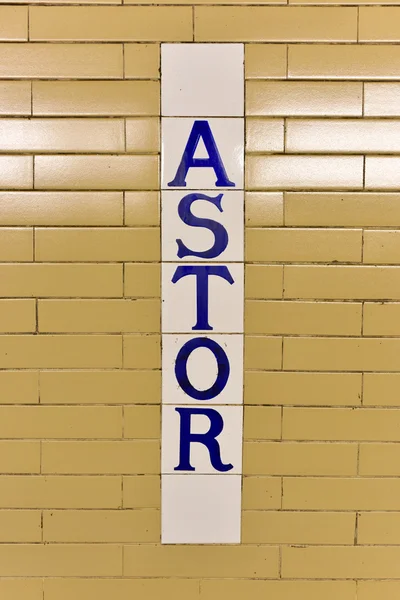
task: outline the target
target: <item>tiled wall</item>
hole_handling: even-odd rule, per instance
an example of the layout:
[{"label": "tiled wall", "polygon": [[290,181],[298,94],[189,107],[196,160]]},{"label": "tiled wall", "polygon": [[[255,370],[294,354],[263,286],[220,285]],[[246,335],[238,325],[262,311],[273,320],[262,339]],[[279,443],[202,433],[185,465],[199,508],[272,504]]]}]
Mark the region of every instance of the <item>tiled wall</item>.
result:
[{"label": "tiled wall", "polygon": [[[398,600],[400,593],[400,121],[400,6],[312,6],[312,2],[222,5],[140,6],[100,0],[81,5],[39,5],[0,5],[0,540],[0,600],[160,600],[243,600]],[[242,544],[229,546],[160,546],[160,320],[159,121],[160,107],[159,42],[245,42],[247,141],[246,178],[245,391]]]}]

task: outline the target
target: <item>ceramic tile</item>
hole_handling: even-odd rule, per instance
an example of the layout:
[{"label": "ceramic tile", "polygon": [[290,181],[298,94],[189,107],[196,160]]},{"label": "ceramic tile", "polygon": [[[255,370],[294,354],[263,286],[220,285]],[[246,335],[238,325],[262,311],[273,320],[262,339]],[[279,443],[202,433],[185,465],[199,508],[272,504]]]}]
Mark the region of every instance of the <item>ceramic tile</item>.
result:
[{"label": "ceramic tile", "polygon": [[211,544],[232,543],[240,543],[241,475],[234,475],[227,477],[215,475],[162,475],[162,543],[166,544],[205,543]]},{"label": "ceramic tile", "polygon": [[162,89],[161,96],[163,116],[244,116],[243,90],[244,86],[244,44],[163,44],[161,52],[161,63]]},{"label": "ceramic tile", "polygon": [[171,473],[221,474],[240,474],[242,469],[242,449],[243,407],[235,406],[212,406],[207,404],[207,406],[186,407],[168,406],[164,405],[162,409],[162,447],[161,470],[163,474]]},{"label": "ceramic tile", "polygon": [[176,261],[178,257],[184,262],[189,262],[206,260],[243,262],[243,215],[244,195],[243,191],[224,191],[219,193],[215,191],[188,192],[172,191],[162,191],[161,199],[162,207],[162,261]]},{"label": "ceramic tile", "polygon": [[[217,333],[243,333],[243,314],[244,270],[243,263],[233,263],[228,266],[219,264],[183,265],[175,263],[162,263],[162,332],[167,333],[184,333],[206,331],[213,331]],[[208,312],[204,307],[206,294],[205,287],[200,280],[207,277],[208,283]],[[197,289],[200,279],[199,307],[196,301]],[[172,283],[173,278],[178,279],[176,283]]]},{"label": "ceramic tile", "polygon": [[[198,189],[207,190],[223,188],[230,188],[243,189],[244,149],[244,119],[238,118],[212,118],[204,119],[182,118],[162,118],[162,189],[184,187],[188,189]],[[189,159],[205,159],[209,161],[205,166],[192,166],[180,178],[178,169],[182,161],[184,153],[186,154],[186,167],[193,161]]]},{"label": "ceramic tile", "polygon": [[[242,404],[243,400],[243,335],[216,335],[208,336],[178,335],[168,334],[162,336],[162,367],[163,371],[162,386],[162,404],[174,404],[178,405],[193,404],[204,406],[208,399],[202,400],[197,392],[204,392],[208,390],[210,399],[214,404]],[[176,368],[178,364],[187,376],[189,384],[195,389],[188,387],[189,394],[184,391],[178,381],[179,371],[176,375]],[[197,340],[193,345],[193,350],[189,344],[186,351],[191,351],[187,360],[183,347],[191,340]],[[230,368],[227,374],[227,366]]]}]

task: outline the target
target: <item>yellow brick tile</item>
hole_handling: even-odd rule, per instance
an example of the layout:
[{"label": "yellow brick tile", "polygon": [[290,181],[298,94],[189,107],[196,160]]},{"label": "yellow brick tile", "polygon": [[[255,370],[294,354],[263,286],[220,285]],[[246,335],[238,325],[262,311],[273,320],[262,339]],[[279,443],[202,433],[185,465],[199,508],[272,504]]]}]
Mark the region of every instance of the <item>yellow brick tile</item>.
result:
[{"label": "yellow brick tile", "polygon": [[[156,189],[158,184],[158,157],[152,156],[111,155],[104,156],[98,155],[89,157],[69,155],[70,156],[35,156],[35,189],[96,189],[100,190],[133,189]],[[20,160],[25,157],[12,157],[16,160]]]},{"label": "yellow brick tile", "polygon": [[160,133],[159,129],[160,121],[158,118],[137,118],[135,119],[126,119],[126,150],[129,152],[141,153],[156,152],[160,152]]},{"label": "yellow brick tile", "polygon": [[363,328],[364,335],[380,335],[385,336],[400,335],[400,328],[397,321],[400,314],[400,304],[396,303],[367,303],[364,305]]},{"label": "yellow brick tile", "polygon": [[300,512],[256,511],[244,511],[242,518],[242,543],[257,544],[353,544],[355,532],[355,514],[336,513]]},{"label": "yellow brick tile", "polygon": [[35,404],[39,402],[39,380],[38,373],[34,371],[0,371],[0,395],[2,404]]},{"label": "yellow brick tile", "polygon": [[283,359],[284,369],[295,370],[364,371],[397,371],[400,367],[400,339],[386,338],[329,338],[288,338],[284,340]]},{"label": "yellow brick tile", "polygon": [[0,228],[0,260],[3,262],[23,262],[33,260],[33,230],[30,228]]},{"label": "yellow brick tile", "polygon": [[245,377],[245,403],[250,404],[304,405],[318,406],[322,405],[329,406],[356,406],[361,404],[361,374],[339,373],[311,373],[289,372],[246,372]]},{"label": "yellow brick tile", "polygon": [[396,373],[364,373],[363,398],[363,404],[371,406],[400,406],[400,374]]},{"label": "yellow brick tile", "polygon": [[31,115],[31,83],[23,81],[2,81],[0,84],[0,115]]},{"label": "yellow brick tile", "polygon": [[244,453],[243,472],[248,475],[335,475],[355,475],[357,468],[357,444],[303,443],[261,442],[245,442],[244,447]]},{"label": "yellow brick tile", "polygon": [[95,544],[56,544],[52,545],[28,544],[8,545],[0,545],[0,576],[113,576],[121,575],[122,558],[122,547],[117,545]]},{"label": "yellow brick tile", "polygon": [[319,192],[315,193],[299,192],[287,192],[285,196],[285,225],[290,226],[371,226],[375,227],[380,226],[400,225],[400,196],[395,193],[329,193]]},{"label": "yellow brick tile", "polygon": [[359,42],[390,42],[399,41],[399,34],[395,25],[400,15],[398,7],[387,7],[376,6],[372,7],[360,7],[359,14]]},{"label": "yellow brick tile", "polygon": [[277,440],[281,438],[281,407],[275,407],[247,406],[244,410],[244,439],[249,440]]},{"label": "yellow brick tile", "polygon": [[159,369],[161,366],[161,341],[159,335],[124,335],[123,340],[123,344],[124,368],[147,369]]},{"label": "yellow brick tile", "polygon": [[[41,542],[41,515],[40,511],[10,510],[0,510],[0,538],[1,542]],[[2,587],[0,582],[0,593],[2,593]],[[7,594],[1,596],[7,598]]]},{"label": "yellow brick tile", "polygon": [[284,294],[285,298],[326,299],[400,299],[400,271],[397,267],[337,266],[285,266],[285,290]]},{"label": "yellow brick tile", "polygon": [[271,298],[282,298],[283,294],[283,266],[277,265],[245,265],[245,294],[246,298],[262,299]]},{"label": "yellow brick tile", "polygon": [[281,369],[282,355],[282,337],[245,336],[245,369],[258,369],[262,370],[271,369]]},{"label": "yellow brick tile", "polygon": [[46,600],[68,600],[72,597],[76,600],[86,600],[91,597],[100,600],[109,600],[112,596],[120,600],[130,600],[135,597],[140,598],[147,598],[151,600],[164,597],[176,600],[198,599],[199,589],[199,582],[195,580],[183,579],[108,579],[104,578],[96,579],[64,579],[56,579],[48,578],[44,582]]},{"label": "yellow brick tile", "polygon": [[264,81],[248,81],[246,88],[246,111],[248,115],[285,116],[362,116],[362,84],[354,82],[326,82]]},{"label": "yellow brick tile", "polygon": [[94,407],[33,406],[0,406],[0,438],[7,438],[116,438],[120,438],[122,434],[122,412],[120,407],[106,407],[98,406]]},{"label": "yellow brick tile", "polygon": [[358,524],[358,533],[357,538],[359,544],[368,544],[397,545],[400,531],[400,514],[398,513],[363,513],[359,515]]},{"label": "yellow brick tile", "polygon": [[30,7],[30,39],[36,41],[134,41],[192,41],[192,11],[190,7],[148,7],[140,6],[130,7],[126,6],[116,7],[53,7],[49,6],[43,7]]},{"label": "yellow brick tile", "polygon": [[397,581],[363,581],[359,580],[357,590],[357,597],[361,600],[367,600],[375,599],[380,597],[384,597],[390,600],[397,598],[399,587]]},{"label": "yellow brick tile", "polygon": [[1,474],[10,473],[14,474],[19,473],[40,473],[40,442],[20,441],[0,441],[0,470]]},{"label": "yellow brick tile", "polygon": [[135,115],[159,115],[159,83],[150,81],[34,81],[32,90],[33,94],[33,115],[80,115],[91,116],[102,115],[106,116]]},{"label": "yellow brick tile", "polygon": [[0,508],[117,508],[121,506],[121,477],[93,476],[88,477],[80,476],[76,477],[72,476],[68,477],[62,476],[47,477],[31,475],[27,476],[0,476]]},{"label": "yellow brick tile", "polygon": [[159,406],[129,406],[124,409],[124,438],[149,439],[159,439],[161,430],[161,414]]},{"label": "yellow brick tile", "polygon": [[124,548],[124,575],[138,577],[165,577],[246,578],[250,577],[261,578],[274,578],[278,576],[278,547],[233,545],[229,546],[207,545],[131,545]]},{"label": "yellow brick tile", "polygon": [[400,239],[399,232],[395,231],[366,230],[364,236],[364,263],[393,264],[398,264],[398,254],[400,246]]},{"label": "yellow brick tile", "polygon": [[159,261],[160,234],[158,229],[153,228],[44,228],[37,229],[35,237],[36,251],[35,257],[37,261],[80,261],[91,262],[104,261],[108,262],[121,261]]},{"label": "yellow brick tile", "polygon": [[36,329],[36,304],[34,300],[0,300],[0,330],[2,333],[23,332],[34,332]]},{"label": "yellow brick tile", "polygon": [[281,508],[281,496],[282,482],[280,477],[253,477],[245,476],[243,479],[243,495],[242,502],[244,510],[252,510],[262,509],[266,510],[271,509],[277,509]]},{"label": "yellow brick tile", "polygon": [[122,119],[0,119],[0,151],[5,152],[86,152],[100,153],[105,152],[116,152],[124,150],[124,124]]},{"label": "yellow brick tile", "polygon": [[122,225],[123,213],[123,203],[122,192],[0,192],[0,225],[7,225],[83,225]]},{"label": "yellow brick tile", "polygon": [[311,510],[399,510],[400,506],[399,496],[400,488],[400,480],[396,478],[334,478],[322,477],[314,478],[297,477],[293,478],[285,478],[283,484],[283,508],[300,510],[304,509]]},{"label": "yellow brick tile", "polygon": [[0,52],[2,56],[2,61],[0,65],[0,78],[41,78],[84,79],[123,78],[123,59],[122,46],[118,44],[55,44],[37,43],[33,44],[25,43],[16,44],[4,43],[0,45]]},{"label": "yellow brick tile", "polygon": [[278,226],[283,225],[283,194],[279,192],[260,193],[249,192],[245,194],[245,211],[246,219],[245,224],[249,227],[253,227]]},{"label": "yellow brick tile", "polygon": [[357,592],[359,600],[376,600],[380,598],[384,598],[387,600],[397,600],[400,590],[400,583],[397,581],[357,581]]},{"label": "yellow brick tile", "polygon": [[156,79],[160,77],[160,48],[159,44],[128,44],[124,44],[124,76],[128,79],[134,79],[149,78]]},{"label": "yellow brick tile", "polygon": [[353,440],[368,441],[400,441],[400,412],[395,409],[391,410],[385,409],[384,410],[363,408],[356,409],[320,408],[284,408],[283,415],[282,438],[289,440],[316,440],[349,441]]},{"label": "yellow brick tile", "polygon": [[160,264],[149,264],[127,263],[125,265],[124,280],[124,296],[131,297],[159,298],[161,294],[161,271]]},{"label": "yellow brick tile", "polygon": [[3,600],[19,600],[20,598],[24,598],[24,600],[42,600],[43,596],[43,584],[41,579],[25,579],[2,579],[0,582],[0,594]]},{"label": "yellow brick tile", "polygon": [[74,333],[108,333],[131,332],[158,332],[160,328],[160,302],[156,299],[146,299],[142,300],[38,300],[38,322],[39,332]]},{"label": "yellow brick tile", "polygon": [[28,8],[20,6],[0,6],[0,40],[3,41],[11,40],[16,41],[24,41],[28,39]]},{"label": "yellow brick tile", "polygon": [[122,367],[122,345],[120,336],[92,335],[53,335],[40,336],[34,335],[1,335],[0,340],[0,368],[101,368]]},{"label": "yellow brick tile", "polygon": [[33,186],[33,158],[30,156],[0,156],[0,189],[31,189]]},{"label": "yellow brick tile", "polygon": [[[66,371],[44,371],[40,373],[40,399],[42,404],[122,404],[159,403],[161,394],[161,373],[157,371],[126,371],[122,370],[100,371]],[[0,371],[0,390],[2,373]]]},{"label": "yellow brick tile", "polygon": [[362,236],[362,230],[297,229],[259,228],[253,228],[246,231],[246,260],[258,262],[284,261],[289,262],[356,262],[361,260]]},{"label": "yellow brick tile", "polygon": [[400,448],[398,444],[392,443],[372,443],[368,444],[360,444],[360,464],[359,469],[360,475],[371,476],[398,476],[400,473],[399,458],[400,460]]},{"label": "yellow brick tile", "polygon": [[285,78],[287,67],[287,46],[279,44],[245,44],[245,77],[249,79],[256,78]]},{"label": "yellow brick tile", "polygon": [[45,511],[43,515],[43,538],[45,542],[101,542],[144,542],[157,542],[160,535],[160,515],[158,510],[107,510],[97,511],[93,510]]},{"label": "yellow brick tile", "polygon": [[146,191],[148,192],[125,192],[125,224],[135,226],[159,226],[160,222],[160,198],[158,192]]},{"label": "yellow brick tile", "polygon": [[391,83],[364,83],[364,112],[366,116],[396,116],[400,115],[400,84],[395,82]]},{"label": "yellow brick tile", "polygon": [[400,47],[392,45],[373,46],[369,45],[320,45],[317,52],[315,45],[303,45],[289,46],[288,63],[288,78],[325,79],[397,79],[400,74]]},{"label": "yellow brick tile", "polygon": [[264,41],[268,42],[277,41],[357,41],[357,12],[355,8],[295,7],[245,7],[195,7],[195,41],[250,41],[257,42]]},{"label": "yellow brick tile", "polygon": [[42,442],[42,473],[89,474],[120,474],[124,473],[151,474],[160,472],[159,442],[155,441],[127,441],[50,442],[46,441]]},{"label": "yellow brick tile", "polygon": [[240,580],[206,580],[201,582],[201,600],[218,600],[223,597],[230,598],[230,600],[242,600],[245,596],[254,600],[263,600],[267,597],[276,600],[320,600],[322,597],[325,600],[354,600],[355,594],[355,582],[351,581],[288,581],[278,580],[274,581]]},{"label": "yellow brick tile", "polygon": [[246,121],[246,152],[283,152],[284,148],[284,119],[266,119],[248,118]]},{"label": "yellow brick tile", "polygon": [[0,297],[58,297],[117,297],[122,296],[122,265],[92,264],[94,265],[80,264],[1,264],[0,269]]},{"label": "yellow brick tile", "polygon": [[144,475],[138,476],[123,476],[123,508],[160,508],[160,497],[161,487],[160,476]]},{"label": "yellow brick tile", "polygon": [[332,120],[319,119],[307,120],[294,119],[287,122],[286,137],[286,152],[336,152],[340,153],[355,152],[369,153],[380,152],[398,152],[400,148],[399,136],[400,132],[400,123],[395,120],[378,120],[374,119],[362,120],[350,119],[342,120],[338,119]]},{"label": "yellow brick tile", "polygon": [[333,189],[338,188],[357,189],[362,187],[363,167],[363,160],[361,156],[300,156],[287,155],[283,156],[249,156],[246,161],[246,186],[250,189],[301,189],[305,188],[314,189]]},{"label": "yellow brick tile", "polygon": [[327,579],[370,578],[368,579],[393,578],[397,576],[400,557],[400,548],[364,546],[345,546],[301,547],[287,546],[282,548],[282,578],[288,578],[296,577],[306,579],[310,578]]},{"label": "yellow brick tile", "polygon": [[247,333],[272,335],[279,334],[351,335],[361,335],[362,305],[353,303],[290,302],[286,301],[277,302],[253,301],[247,300],[245,306],[245,329]]}]

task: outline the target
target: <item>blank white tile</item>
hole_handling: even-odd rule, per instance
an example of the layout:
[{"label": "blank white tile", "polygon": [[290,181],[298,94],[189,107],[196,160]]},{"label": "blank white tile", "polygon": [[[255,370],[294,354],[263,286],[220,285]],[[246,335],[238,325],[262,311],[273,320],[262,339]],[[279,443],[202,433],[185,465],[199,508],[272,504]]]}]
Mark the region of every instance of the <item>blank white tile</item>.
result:
[{"label": "blank white tile", "polygon": [[234,282],[232,284],[218,275],[208,275],[208,323],[213,329],[208,331],[204,329],[204,333],[243,333],[244,263],[229,263],[225,265],[214,263],[197,263],[190,265],[179,263],[162,263],[162,333],[201,333],[201,330],[192,330],[197,322],[197,276],[193,274],[186,275],[177,282],[172,284],[172,278],[179,267],[183,269],[189,266],[193,266],[197,268],[222,266],[227,269]]},{"label": "blank white tile", "polygon": [[162,530],[162,544],[217,544],[240,543],[241,515],[241,475],[162,475],[162,508],[161,512]]},{"label": "blank white tile", "polygon": [[[244,118],[227,118],[223,119],[213,118],[204,119],[182,118],[162,118],[162,145],[161,159],[162,181],[161,189],[175,189],[167,184],[174,180],[188,141],[190,133],[196,120],[208,122],[215,142],[229,181],[235,184],[235,189],[243,189],[244,153]],[[187,172],[185,189],[192,190],[208,190],[225,189],[216,186],[217,175],[212,167],[191,167]],[[194,158],[209,158],[208,154],[201,138],[194,154]]]},{"label": "blank white tile", "polygon": [[[164,334],[162,338],[162,404],[189,405],[203,406],[210,402],[214,404],[236,404],[241,405],[243,401],[243,335],[215,335],[203,336]],[[206,337],[217,343],[222,349],[226,356],[229,363],[229,375],[227,383],[221,393],[208,401],[198,400],[185,393],[178,383],[175,373],[175,364],[179,352],[186,342],[195,337]],[[200,347],[193,351],[187,362],[187,373],[189,381],[197,390],[207,390],[217,381],[218,367],[214,353],[208,348]]]},{"label": "blank white tile", "polygon": [[[174,261],[179,260],[183,262],[204,261],[230,261],[243,262],[244,232],[244,195],[244,191],[228,190],[218,192],[214,190],[197,192],[200,198],[194,200],[190,207],[191,214],[198,219],[203,219],[211,220],[221,225],[227,233],[226,248],[214,258],[207,258],[190,255],[178,257],[178,245],[177,240],[181,240],[187,250],[198,253],[212,250],[217,241],[222,237],[219,230],[214,233],[205,222],[196,221],[196,225],[190,225],[184,222],[179,214],[178,209],[183,199],[191,195],[195,198],[196,192],[172,191],[163,191],[161,196],[162,216],[162,261]],[[223,197],[217,203],[212,201],[220,196]]]},{"label": "blank white tile", "polygon": [[244,44],[220,44],[161,44],[161,103],[163,116],[244,116]]},{"label": "blank white tile", "polygon": [[196,407],[164,405],[162,409],[162,446],[161,469],[163,474],[168,473],[181,474],[185,473],[218,474],[222,472],[211,464],[209,449],[202,443],[196,442],[190,444],[190,464],[195,470],[178,471],[174,470],[180,463],[180,446],[181,418],[180,414],[176,409],[183,411],[200,410],[211,410],[211,417],[206,414],[195,414],[191,415],[190,432],[196,434],[203,434],[209,431],[213,418],[219,419],[217,412],[223,419],[223,429],[216,439],[220,447],[220,455],[222,463],[226,465],[232,465],[232,468],[221,473],[228,474],[237,474],[242,472],[242,434],[243,406],[226,406],[210,405],[206,402],[199,403]]}]

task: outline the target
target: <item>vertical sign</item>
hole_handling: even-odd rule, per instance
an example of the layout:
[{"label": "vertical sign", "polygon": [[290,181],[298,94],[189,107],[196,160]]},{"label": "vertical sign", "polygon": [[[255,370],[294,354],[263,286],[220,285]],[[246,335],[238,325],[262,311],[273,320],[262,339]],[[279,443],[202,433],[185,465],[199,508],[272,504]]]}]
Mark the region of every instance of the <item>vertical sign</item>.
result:
[{"label": "vertical sign", "polygon": [[161,44],[162,177],[162,424],[162,543],[240,543],[243,397],[243,339],[244,247],[243,233],[244,187],[244,44]]}]

